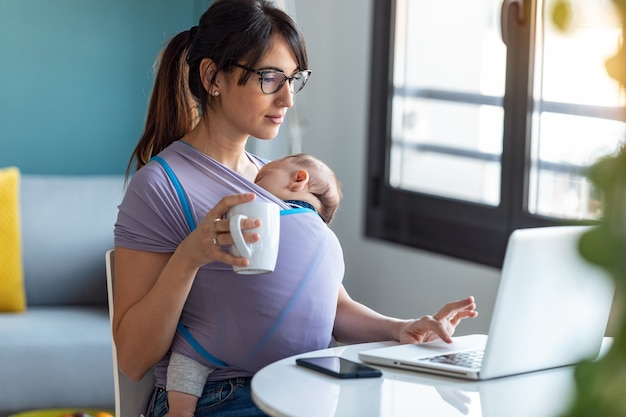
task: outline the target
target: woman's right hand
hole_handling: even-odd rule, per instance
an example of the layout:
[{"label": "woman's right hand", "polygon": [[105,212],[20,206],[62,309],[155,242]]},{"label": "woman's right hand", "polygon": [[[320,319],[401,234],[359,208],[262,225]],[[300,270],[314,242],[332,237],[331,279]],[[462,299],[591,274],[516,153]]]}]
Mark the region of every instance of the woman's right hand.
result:
[{"label": "woman's right hand", "polygon": [[[165,355],[170,347],[175,334],[178,321],[198,270],[201,266],[216,261],[234,265],[248,265],[248,259],[233,256],[221,248],[233,244],[228,220],[221,220],[232,206],[252,201],[256,198],[252,193],[226,196],[216,204],[194,230],[181,243],[173,254],[138,251],[116,247],[115,258],[115,310],[113,330],[118,354],[118,366],[129,377],[138,380]],[[260,219],[246,219],[242,221],[242,229],[250,229],[260,226]],[[249,242],[257,241],[260,237],[254,233],[244,233],[244,238]]]},{"label": "woman's right hand", "polygon": [[[247,266],[249,262],[248,258],[232,256],[228,251],[223,250],[223,246],[229,246],[233,244],[233,239],[230,231],[229,220],[224,217],[229,209],[236,205],[246,203],[254,200],[256,196],[252,193],[244,193],[226,196],[219,201],[214,208],[209,211],[197,227],[181,244],[179,250],[184,251],[197,268],[206,264],[217,261],[236,266]],[[260,224],[260,220],[251,218],[242,220],[242,230],[257,228]],[[244,239],[248,242],[255,242],[259,240],[259,235],[255,233],[244,233]]]}]

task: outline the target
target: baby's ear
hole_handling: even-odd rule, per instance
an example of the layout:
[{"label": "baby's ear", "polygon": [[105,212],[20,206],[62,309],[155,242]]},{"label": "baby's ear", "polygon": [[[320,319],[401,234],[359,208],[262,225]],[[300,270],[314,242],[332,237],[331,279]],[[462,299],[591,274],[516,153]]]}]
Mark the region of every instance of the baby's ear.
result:
[{"label": "baby's ear", "polygon": [[309,173],[305,170],[298,170],[292,177],[290,188],[291,191],[300,191],[306,189],[308,185],[310,178]]}]

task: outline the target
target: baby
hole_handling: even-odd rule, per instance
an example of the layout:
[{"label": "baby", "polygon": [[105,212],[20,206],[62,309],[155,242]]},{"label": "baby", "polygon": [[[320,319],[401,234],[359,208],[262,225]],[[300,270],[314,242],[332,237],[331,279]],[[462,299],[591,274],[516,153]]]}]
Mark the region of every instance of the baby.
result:
[{"label": "baby", "polygon": [[[255,180],[256,184],[283,200],[292,207],[307,208],[316,211],[327,225],[331,222],[339,205],[342,195],[339,183],[333,171],[325,164],[316,158],[306,154],[299,154],[289,156],[270,162],[261,168]],[[210,368],[176,352],[172,352],[167,373],[167,384],[169,412],[164,417],[194,417],[198,399],[201,395],[208,376],[215,368]]]}]

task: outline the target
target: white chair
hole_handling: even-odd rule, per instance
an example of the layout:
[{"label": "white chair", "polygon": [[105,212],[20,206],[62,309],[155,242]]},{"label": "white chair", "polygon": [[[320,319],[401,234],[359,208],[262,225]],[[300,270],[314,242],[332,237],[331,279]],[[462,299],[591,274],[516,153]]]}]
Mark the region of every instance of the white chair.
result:
[{"label": "white chair", "polygon": [[[117,363],[117,354],[114,341],[112,346],[115,398],[115,417],[135,417],[140,416],[143,405],[150,393],[154,384],[154,374],[152,370],[145,375],[142,380],[137,382],[130,379],[120,372]],[[112,325],[113,313],[114,309],[113,302],[113,279],[114,251],[110,250],[106,252],[106,265],[109,314]]]}]

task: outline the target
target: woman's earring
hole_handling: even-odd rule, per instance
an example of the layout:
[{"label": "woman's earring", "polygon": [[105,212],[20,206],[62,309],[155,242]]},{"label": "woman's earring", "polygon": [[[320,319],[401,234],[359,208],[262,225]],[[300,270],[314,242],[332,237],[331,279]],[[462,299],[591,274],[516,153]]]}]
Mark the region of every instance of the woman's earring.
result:
[{"label": "woman's earring", "polygon": [[217,90],[213,92],[213,96],[216,97],[218,97],[220,94],[221,93]]}]

